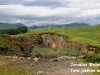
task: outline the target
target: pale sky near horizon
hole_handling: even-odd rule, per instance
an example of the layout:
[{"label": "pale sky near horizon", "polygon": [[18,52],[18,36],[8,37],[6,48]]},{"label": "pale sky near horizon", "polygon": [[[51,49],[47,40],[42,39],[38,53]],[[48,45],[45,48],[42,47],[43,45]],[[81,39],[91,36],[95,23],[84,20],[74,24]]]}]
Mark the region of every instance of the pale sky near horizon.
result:
[{"label": "pale sky near horizon", "polygon": [[44,24],[54,24],[65,23],[80,22],[87,23],[92,25],[100,23],[100,0],[0,0],[0,22],[5,22],[16,23],[18,22],[26,24],[29,26],[31,25]]}]

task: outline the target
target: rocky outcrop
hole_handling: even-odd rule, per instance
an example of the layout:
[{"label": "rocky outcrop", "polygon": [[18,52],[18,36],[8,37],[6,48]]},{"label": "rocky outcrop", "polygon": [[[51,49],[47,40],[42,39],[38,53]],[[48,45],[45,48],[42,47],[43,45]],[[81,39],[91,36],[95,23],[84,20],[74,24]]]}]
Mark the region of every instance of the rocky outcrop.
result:
[{"label": "rocky outcrop", "polygon": [[2,38],[6,40],[5,41],[10,43],[10,45],[6,47],[7,46],[3,47],[0,47],[0,54],[11,55],[24,56],[30,56],[30,55],[32,51],[32,47],[33,49],[34,45],[32,41],[32,38],[30,37],[10,37],[12,36],[9,37],[7,36]]},{"label": "rocky outcrop", "polygon": [[[0,46],[0,54],[12,55],[23,56],[30,56],[32,52],[32,48],[39,46],[37,47],[47,47],[51,48],[55,50],[57,50],[57,48],[69,48],[82,51],[82,52],[91,54],[91,53],[93,54],[97,52],[100,52],[100,47],[98,47],[87,45],[82,44],[74,42],[71,42],[66,39],[70,38],[66,36],[63,36],[51,33],[45,33],[43,34],[36,35],[25,37],[27,36],[23,37],[25,36],[17,37],[10,36],[6,35],[8,36],[3,36],[2,39],[4,40],[5,44],[4,46]],[[7,45],[8,44],[10,45]]]},{"label": "rocky outcrop", "polygon": [[51,33],[52,34],[43,34],[41,35],[44,46],[45,45],[49,47],[54,49],[57,48],[62,48],[66,47],[66,42],[64,38],[65,37],[63,37],[56,35],[55,35]]},{"label": "rocky outcrop", "polygon": [[[51,33],[46,33],[44,34],[40,34],[41,39],[42,41],[41,40],[42,43],[40,44],[43,44],[48,47],[55,49],[60,48],[69,48],[75,50],[79,50],[85,53],[93,54],[99,51],[100,49],[99,47],[92,46],[90,45],[82,44],[74,42],[70,42],[67,40],[66,40],[65,36],[61,36]],[[68,36],[67,38],[69,38]]]},{"label": "rocky outcrop", "polygon": [[34,46],[33,42],[32,37],[17,37],[19,38],[14,38],[12,39],[11,37],[12,46],[14,47],[9,47],[9,50],[12,52],[14,52],[12,53],[20,56],[30,56],[30,55],[32,51],[32,49]]}]

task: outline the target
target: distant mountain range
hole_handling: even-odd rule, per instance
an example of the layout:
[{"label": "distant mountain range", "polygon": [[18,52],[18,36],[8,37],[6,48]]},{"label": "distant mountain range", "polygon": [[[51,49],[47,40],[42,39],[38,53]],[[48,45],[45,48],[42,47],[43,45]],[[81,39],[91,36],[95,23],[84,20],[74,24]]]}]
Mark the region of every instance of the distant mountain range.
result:
[{"label": "distant mountain range", "polygon": [[68,24],[52,24],[46,25],[42,25],[38,26],[40,25],[34,25],[30,27],[34,29],[40,28],[44,28],[53,27],[70,27],[83,26],[89,26],[89,24],[83,23],[72,23]]},{"label": "distant mountain range", "polygon": [[10,24],[12,23],[1,23],[0,21],[0,29],[17,29],[15,28],[26,26],[24,24],[20,23]]},{"label": "distant mountain range", "polygon": [[[71,23],[69,24],[50,24],[44,25],[46,24],[42,25],[34,25],[29,28],[31,28],[35,29],[39,28],[43,28],[54,27],[70,27],[83,26],[90,26],[88,24],[84,23]],[[16,28],[25,26],[27,26],[21,23],[17,23],[13,24],[9,23],[1,23],[0,21],[0,29],[16,29]]]}]

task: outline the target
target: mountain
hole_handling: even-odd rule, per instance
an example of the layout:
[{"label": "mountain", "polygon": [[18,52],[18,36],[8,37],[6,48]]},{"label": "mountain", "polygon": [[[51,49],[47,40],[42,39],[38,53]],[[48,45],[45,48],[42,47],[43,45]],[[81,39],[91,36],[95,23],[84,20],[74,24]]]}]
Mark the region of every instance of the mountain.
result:
[{"label": "mountain", "polygon": [[0,21],[0,29],[15,29],[19,27],[23,27],[24,26],[25,28],[25,25],[21,23],[17,23],[13,24],[9,23],[1,23]]},{"label": "mountain", "polygon": [[83,23],[72,23],[63,25],[64,26],[72,27],[79,26],[89,26],[89,24]]},{"label": "mountain", "polygon": [[[38,25],[34,25],[30,27],[34,29],[42,28],[55,27],[69,27],[82,26],[88,26],[88,24],[84,23],[72,23],[68,24],[52,24]],[[17,29],[15,28],[26,26],[24,24],[20,23],[14,23],[16,24],[8,23],[1,23],[0,21],[0,29]]]},{"label": "mountain", "polygon": [[40,28],[44,28],[53,27],[70,27],[83,26],[90,26],[88,24],[84,23],[71,23],[69,24],[52,24],[44,25],[38,26],[40,25],[34,25],[30,27],[34,29]]}]

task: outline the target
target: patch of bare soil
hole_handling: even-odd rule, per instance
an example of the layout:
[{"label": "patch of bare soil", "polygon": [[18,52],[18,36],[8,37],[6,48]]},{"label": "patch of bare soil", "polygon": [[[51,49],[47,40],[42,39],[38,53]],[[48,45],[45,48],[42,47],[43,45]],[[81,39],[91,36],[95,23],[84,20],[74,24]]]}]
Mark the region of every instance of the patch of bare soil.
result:
[{"label": "patch of bare soil", "polygon": [[[46,61],[41,61],[37,63],[34,63],[33,67],[37,70],[38,73],[39,71],[42,72],[40,75],[89,75],[88,73],[86,74],[87,73],[83,74],[79,72],[80,73],[76,72],[71,73],[73,72],[71,72],[71,68],[82,69],[82,67],[72,67],[70,66],[71,62],[76,62],[72,60],[60,61],[48,61],[44,60]],[[43,73],[44,74],[42,74],[42,73]]]},{"label": "patch of bare soil", "polygon": [[[0,57],[0,63],[1,65],[5,64],[9,64],[10,66],[13,65],[11,66],[15,65],[19,66],[23,68],[33,68],[35,71],[36,69],[37,75],[89,75],[88,73],[82,73],[84,74],[75,72],[73,73],[71,72],[71,68],[75,68],[82,69],[82,67],[72,67],[70,66],[71,62],[77,62],[75,60],[71,60],[57,61],[52,61],[49,59],[41,58],[40,60],[36,61],[33,60],[35,59],[27,59],[23,58],[21,59],[17,58],[15,59],[14,57],[14,59],[10,57],[9,58],[5,57]],[[90,75],[93,75],[91,73]],[[5,62],[7,63],[4,63]]]}]

